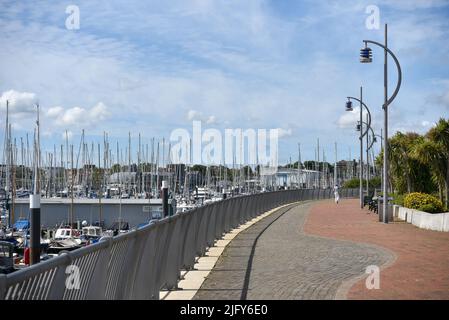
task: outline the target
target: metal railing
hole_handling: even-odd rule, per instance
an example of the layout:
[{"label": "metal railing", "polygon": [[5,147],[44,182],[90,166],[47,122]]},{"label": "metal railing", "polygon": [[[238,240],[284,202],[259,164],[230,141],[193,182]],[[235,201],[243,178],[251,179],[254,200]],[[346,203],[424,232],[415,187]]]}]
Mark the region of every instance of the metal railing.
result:
[{"label": "metal railing", "polygon": [[[329,189],[297,189],[240,196],[213,203],[166,218],[141,228],[61,255],[7,275],[0,274],[0,300],[59,299],[159,299],[159,290],[176,288],[180,275],[180,271],[192,269],[198,256],[203,256],[208,247],[213,246],[216,239],[220,239],[224,234],[262,213],[281,205],[298,201],[326,199],[333,197],[333,191]],[[340,197],[358,197],[358,189],[341,189]]]}]

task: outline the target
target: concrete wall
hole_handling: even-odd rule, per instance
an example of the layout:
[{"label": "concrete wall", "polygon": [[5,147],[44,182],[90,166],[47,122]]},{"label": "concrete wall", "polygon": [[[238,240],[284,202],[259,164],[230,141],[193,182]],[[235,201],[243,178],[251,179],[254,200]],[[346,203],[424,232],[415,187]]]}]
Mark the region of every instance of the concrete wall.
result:
[{"label": "concrete wall", "polygon": [[423,229],[438,231],[449,232],[449,212],[445,213],[432,214],[395,205],[393,210],[395,217],[401,220],[405,221]]}]

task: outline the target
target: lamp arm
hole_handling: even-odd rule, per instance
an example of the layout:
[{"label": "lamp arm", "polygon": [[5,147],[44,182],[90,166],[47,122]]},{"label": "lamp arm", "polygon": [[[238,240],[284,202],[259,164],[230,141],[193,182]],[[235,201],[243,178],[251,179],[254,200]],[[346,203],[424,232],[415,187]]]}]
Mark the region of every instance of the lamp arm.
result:
[{"label": "lamp arm", "polygon": [[[371,126],[371,118],[372,120],[371,114],[369,109],[365,103],[359,99],[354,97],[347,97],[348,99],[352,99],[357,101],[361,103],[366,109],[368,113],[368,127],[372,127]],[[361,137],[363,138],[367,133],[368,132],[368,128],[364,132]],[[366,124],[365,121],[364,123]]]},{"label": "lamp arm", "polygon": [[372,138],[371,143],[369,147],[368,148],[369,151],[373,146],[375,141],[374,140],[375,136],[373,131],[372,128],[370,128],[372,132],[373,136],[373,140]]},{"label": "lamp arm", "polygon": [[[371,128],[373,127],[368,126],[369,125],[365,122],[362,123],[366,125],[367,125],[367,127],[371,132],[373,137],[375,137],[376,136],[373,129]],[[370,146],[366,149],[369,150],[372,148],[372,147],[374,143],[374,139],[372,139]]]},{"label": "lamp arm", "polygon": [[363,40],[364,43],[371,43],[381,47],[389,53],[392,57],[395,62],[396,65],[398,70],[398,81],[394,92],[391,97],[387,100],[387,104],[386,106],[384,105],[383,107],[388,107],[390,104],[395,98],[401,86],[402,80],[402,72],[401,67],[398,60],[392,51],[384,45],[378,42],[369,40]]}]

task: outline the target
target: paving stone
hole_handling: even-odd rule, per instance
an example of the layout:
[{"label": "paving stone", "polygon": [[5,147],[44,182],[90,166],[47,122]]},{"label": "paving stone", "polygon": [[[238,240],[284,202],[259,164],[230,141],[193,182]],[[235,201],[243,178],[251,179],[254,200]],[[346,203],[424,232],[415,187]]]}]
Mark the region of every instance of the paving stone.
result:
[{"label": "paving stone", "polygon": [[389,253],[372,246],[345,241],[334,240],[305,234],[303,230],[304,222],[310,210],[311,202],[306,204],[294,205],[280,209],[240,233],[231,241],[195,296],[194,299],[284,299],[334,299],[337,291],[341,284],[348,279],[364,274],[366,267],[373,264],[381,265],[391,259]]}]

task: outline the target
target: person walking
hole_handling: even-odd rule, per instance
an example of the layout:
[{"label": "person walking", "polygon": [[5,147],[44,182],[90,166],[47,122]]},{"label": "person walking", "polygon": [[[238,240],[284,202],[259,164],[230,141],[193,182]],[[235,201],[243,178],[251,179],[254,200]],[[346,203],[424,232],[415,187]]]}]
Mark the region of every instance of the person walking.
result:
[{"label": "person walking", "polygon": [[334,187],[334,191],[335,203],[338,204],[339,202],[339,198],[340,198],[339,196],[338,185],[335,185]]}]

